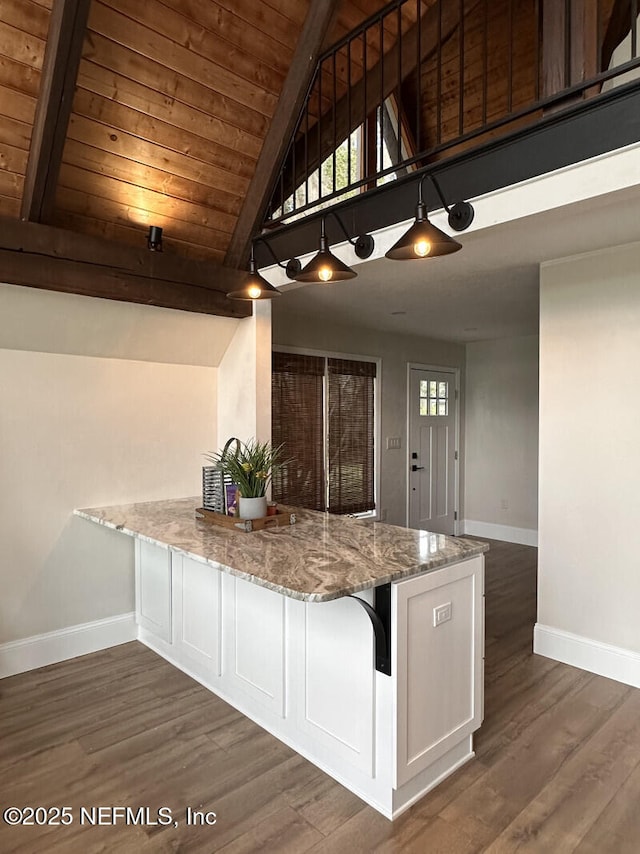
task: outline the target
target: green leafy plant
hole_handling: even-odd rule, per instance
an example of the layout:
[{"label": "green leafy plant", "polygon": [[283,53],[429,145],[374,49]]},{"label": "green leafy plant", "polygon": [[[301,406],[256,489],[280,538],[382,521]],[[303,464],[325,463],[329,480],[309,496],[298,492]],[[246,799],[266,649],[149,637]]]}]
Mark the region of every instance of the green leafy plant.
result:
[{"label": "green leafy plant", "polygon": [[247,498],[261,497],[265,495],[271,480],[274,469],[285,464],[290,461],[282,459],[283,445],[274,447],[268,442],[262,443],[253,438],[246,442],[238,442],[234,448],[228,447],[215,454],[205,454],[206,459],[218,466],[227,474],[238,487],[241,496]]}]

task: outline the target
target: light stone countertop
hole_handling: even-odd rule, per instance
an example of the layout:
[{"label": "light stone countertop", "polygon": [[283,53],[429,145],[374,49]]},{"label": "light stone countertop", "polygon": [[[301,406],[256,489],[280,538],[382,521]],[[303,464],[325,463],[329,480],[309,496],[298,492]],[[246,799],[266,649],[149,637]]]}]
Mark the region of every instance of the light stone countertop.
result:
[{"label": "light stone countertop", "polygon": [[227,529],[195,518],[195,509],[202,504],[198,497],[76,510],[75,515],[182,554],[295,599],[318,602],[330,600],[446,566],[485,552],[490,547],[486,543],[342,516],[296,509],[297,524],[248,533]]}]

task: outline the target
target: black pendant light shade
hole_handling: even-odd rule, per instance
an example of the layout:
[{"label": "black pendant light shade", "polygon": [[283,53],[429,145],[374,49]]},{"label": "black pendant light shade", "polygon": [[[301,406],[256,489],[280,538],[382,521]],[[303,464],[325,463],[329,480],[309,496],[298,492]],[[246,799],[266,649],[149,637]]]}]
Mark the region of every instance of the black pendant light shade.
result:
[{"label": "black pendant light shade", "polygon": [[253,244],[251,250],[249,277],[243,286],[227,294],[230,299],[255,301],[256,300],[271,299],[275,297],[281,296],[280,291],[269,283],[265,278],[261,276],[257,270],[254,254]]},{"label": "black pendant light shade", "polygon": [[306,283],[322,283],[348,280],[356,277],[357,273],[339,259],[330,251],[325,231],[325,221],[323,216],[321,223],[320,247],[318,252],[304,268],[294,277],[297,282]]},{"label": "black pendant light shade", "polygon": [[385,254],[387,258],[394,260],[413,260],[450,254],[461,249],[461,244],[432,224],[428,219],[426,207],[423,200],[423,183],[428,177],[435,188],[447,214],[449,226],[456,231],[462,231],[468,228],[474,217],[474,209],[469,202],[457,202],[450,207],[446,202],[435,176],[424,174],[418,185],[418,200],[415,222],[408,230]]},{"label": "black pendant light shade", "polygon": [[461,244],[428,221],[425,204],[421,201],[417,204],[416,219],[414,223],[402,237],[385,253],[387,258],[394,260],[409,260],[440,256],[456,252],[462,248]]}]

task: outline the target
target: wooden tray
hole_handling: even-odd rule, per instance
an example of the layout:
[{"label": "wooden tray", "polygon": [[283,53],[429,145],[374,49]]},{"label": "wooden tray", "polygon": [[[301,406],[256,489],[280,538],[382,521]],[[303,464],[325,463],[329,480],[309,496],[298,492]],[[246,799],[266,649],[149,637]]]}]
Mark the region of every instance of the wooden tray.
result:
[{"label": "wooden tray", "polygon": [[202,508],[196,508],[196,520],[205,521],[229,529],[245,532],[249,532],[268,529],[288,525],[292,525],[296,523],[296,513],[290,512],[278,511],[275,515],[263,517],[258,519],[249,520],[218,513]]}]

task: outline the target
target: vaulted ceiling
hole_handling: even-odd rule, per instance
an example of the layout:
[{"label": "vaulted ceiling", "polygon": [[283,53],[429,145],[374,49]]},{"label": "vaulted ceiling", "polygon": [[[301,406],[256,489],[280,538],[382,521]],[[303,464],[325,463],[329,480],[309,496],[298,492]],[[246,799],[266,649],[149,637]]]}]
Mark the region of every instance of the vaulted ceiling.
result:
[{"label": "vaulted ceiling", "polygon": [[[241,283],[252,236],[261,228],[274,178],[282,164],[320,54],[388,4],[386,0],[0,0],[0,281],[234,316],[246,316],[252,309],[224,297]],[[359,67],[384,80],[382,65],[389,67],[394,45],[417,39],[421,74],[402,77],[401,100],[419,105],[414,132],[439,143],[534,97],[538,71],[534,61],[539,5],[535,0],[441,3],[432,31],[438,34],[437,46],[415,34],[435,13],[435,0],[414,0],[383,21],[383,35],[367,37],[364,57],[348,53],[351,69],[342,68],[340,54],[331,83],[337,111],[350,83],[356,94]],[[148,252],[145,238],[150,224],[163,227],[164,254]],[[605,33],[614,1],[600,0],[598,30]],[[505,107],[506,71],[515,52],[523,64],[512,74]],[[450,35],[465,20],[464,50]],[[331,108],[318,97],[315,110],[324,114]],[[347,113],[352,120],[351,93]]]},{"label": "vaulted ceiling", "polygon": [[[0,215],[38,220],[82,234],[95,235],[135,246],[143,245],[149,224],[163,227],[165,250],[194,258],[224,262],[244,206],[251,208],[252,181],[310,11],[310,0],[94,0],[90,3],[46,0],[2,0],[0,15]],[[51,5],[73,7],[77,18],[88,12],[86,28],[76,22],[80,37],[77,79],[61,153],[59,173],[44,203],[43,216],[30,214],[24,195],[30,189],[28,171],[34,168],[34,131],[47,41],[58,37],[57,52],[73,53],[58,36]],[[315,51],[336,41],[385,4],[384,0],[312,4],[334,10],[327,27],[321,16],[312,22],[316,31],[325,26],[323,38],[314,33]]]}]

